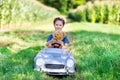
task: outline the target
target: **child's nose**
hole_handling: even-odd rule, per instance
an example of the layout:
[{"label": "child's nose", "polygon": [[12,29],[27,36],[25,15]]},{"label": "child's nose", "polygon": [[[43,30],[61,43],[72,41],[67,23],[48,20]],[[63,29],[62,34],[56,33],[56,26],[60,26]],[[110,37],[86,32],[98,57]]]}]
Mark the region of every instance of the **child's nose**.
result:
[{"label": "child's nose", "polygon": [[61,26],[58,26],[58,28],[61,28]]}]

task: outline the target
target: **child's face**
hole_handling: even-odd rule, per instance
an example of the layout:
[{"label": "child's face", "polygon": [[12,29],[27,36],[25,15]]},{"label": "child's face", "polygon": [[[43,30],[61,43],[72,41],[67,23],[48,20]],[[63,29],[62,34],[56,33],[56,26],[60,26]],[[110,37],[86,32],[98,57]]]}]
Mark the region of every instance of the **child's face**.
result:
[{"label": "child's face", "polygon": [[62,30],[62,29],[64,26],[62,21],[61,20],[57,20],[54,25],[56,31],[57,30]]}]

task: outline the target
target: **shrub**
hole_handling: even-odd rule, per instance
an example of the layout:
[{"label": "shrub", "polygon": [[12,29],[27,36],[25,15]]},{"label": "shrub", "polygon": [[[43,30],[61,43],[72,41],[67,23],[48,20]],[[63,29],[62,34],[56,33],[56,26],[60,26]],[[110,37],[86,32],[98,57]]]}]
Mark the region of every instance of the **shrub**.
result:
[{"label": "shrub", "polygon": [[68,10],[72,8],[73,8],[74,2],[73,1],[75,0],[63,0],[65,1],[61,0],[37,0],[40,1],[43,3],[47,5],[55,8],[62,13],[67,13]]},{"label": "shrub", "polygon": [[95,22],[96,18],[94,9],[90,8],[85,8],[86,17],[86,21],[91,22]]},{"label": "shrub", "polygon": [[2,25],[12,23],[16,24],[15,23],[29,22],[28,21],[34,22],[44,20],[47,18],[52,17],[55,15],[59,14],[59,12],[57,11],[53,11],[46,9],[41,6],[36,5],[34,2],[27,0],[2,0],[2,1],[0,0],[0,21]]},{"label": "shrub", "polygon": [[102,17],[102,10],[101,6],[97,5],[94,5],[93,7],[95,11],[96,16],[95,14],[96,17],[96,21],[94,22],[102,22],[103,17],[102,19],[103,15]]},{"label": "shrub", "polygon": [[[62,13],[69,13],[67,12],[71,9],[73,9],[80,5],[84,4],[88,1],[90,0],[37,0],[47,5],[55,8]],[[93,0],[92,0],[93,2],[95,1]]]},{"label": "shrub", "polygon": [[114,3],[111,8],[110,11],[109,22],[112,23],[117,23],[117,17],[120,17],[118,15],[120,14],[118,13],[120,8],[120,5],[118,4],[116,4]]},{"label": "shrub", "polygon": [[79,10],[79,11],[69,13],[68,16],[68,18],[71,18],[72,20],[82,22],[80,21],[85,21],[85,14],[83,10]]},{"label": "shrub", "polygon": [[108,5],[104,5],[103,8],[103,23],[108,23],[109,19],[109,9]]},{"label": "shrub", "polygon": [[[120,24],[120,16],[119,18],[120,14],[120,4],[119,6],[120,2],[116,1],[105,1],[101,2],[99,1],[93,4],[89,3],[91,4],[87,3],[88,4],[84,5],[86,7],[80,7],[79,9],[79,7],[73,11],[76,11],[73,13],[69,12],[71,13],[68,15],[69,18],[74,20],[77,21],[85,21],[92,22],[101,23],[99,22],[103,23],[107,23]],[[84,18],[85,16],[85,20]]]}]

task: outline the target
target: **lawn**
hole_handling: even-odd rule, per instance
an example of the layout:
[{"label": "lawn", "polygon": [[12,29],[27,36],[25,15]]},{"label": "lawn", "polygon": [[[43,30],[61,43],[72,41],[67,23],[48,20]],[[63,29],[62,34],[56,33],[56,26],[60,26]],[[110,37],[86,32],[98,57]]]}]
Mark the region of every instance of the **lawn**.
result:
[{"label": "lawn", "polygon": [[61,77],[49,76],[44,73],[41,73],[33,70],[33,61],[36,54],[41,50],[45,48],[45,44],[48,34],[50,34],[53,30],[54,29],[50,27],[53,26],[48,24],[40,25],[33,25],[28,28],[12,30],[1,32],[0,33],[0,80],[50,80],[77,80],[119,80],[120,78],[120,30],[120,26],[109,24],[105,24],[85,23],[80,23],[74,22],[66,25],[63,30],[66,31],[67,34],[70,40],[70,43],[69,48],[76,60],[76,63],[77,71],[74,76],[70,77],[71,76],[65,77]]}]

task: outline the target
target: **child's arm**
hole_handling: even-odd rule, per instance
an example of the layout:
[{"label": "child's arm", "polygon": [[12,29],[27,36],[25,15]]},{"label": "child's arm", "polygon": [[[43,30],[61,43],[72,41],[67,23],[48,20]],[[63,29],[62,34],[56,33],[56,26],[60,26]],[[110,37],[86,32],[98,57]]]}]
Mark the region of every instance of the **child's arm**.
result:
[{"label": "child's arm", "polygon": [[46,47],[49,48],[53,47],[52,46],[51,44],[53,36],[51,35],[53,34],[50,34],[47,39]]},{"label": "child's arm", "polygon": [[52,40],[51,40],[47,42],[46,45],[47,48],[52,48]]}]

